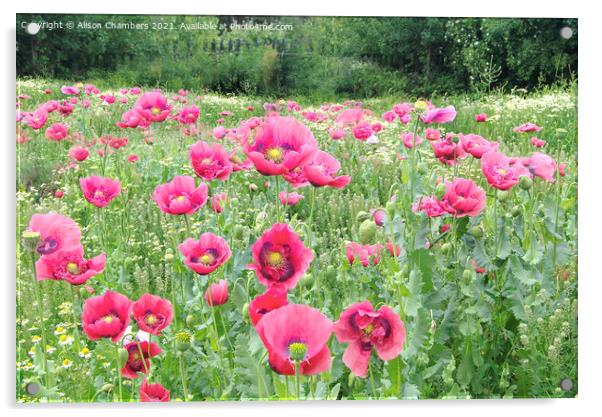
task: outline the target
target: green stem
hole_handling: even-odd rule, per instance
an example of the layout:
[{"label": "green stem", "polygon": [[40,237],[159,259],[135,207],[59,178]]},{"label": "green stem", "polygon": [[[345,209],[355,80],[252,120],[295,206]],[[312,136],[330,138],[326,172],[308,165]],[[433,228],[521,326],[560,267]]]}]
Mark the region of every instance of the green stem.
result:
[{"label": "green stem", "polygon": [[122,389],[122,380],[121,375],[120,364],[119,345],[115,343],[115,368],[117,373],[119,392],[119,402],[123,402]]},{"label": "green stem", "polygon": [[377,399],[376,391],[375,386],[372,368],[371,362],[369,362],[369,375],[371,388],[373,397],[376,399]]},{"label": "green stem", "polygon": [[187,384],[186,380],[184,363],[183,356],[184,356],[182,351],[178,353],[179,359],[179,366],[180,374],[183,390],[184,397],[184,401],[188,401],[188,395]]},{"label": "green stem", "polygon": [[294,365],[295,369],[295,381],[296,399],[300,401],[300,365],[299,361],[295,361]]},{"label": "green stem", "polygon": [[46,354],[46,333],[43,315],[44,310],[42,307],[42,299],[39,286],[40,284],[37,280],[37,274],[35,266],[36,260],[36,253],[34,248],[31,252],[31,259],[33,276],[33,286],[36,299],[38,313],[40,332],[41,330],[42,345],[41,352],[44,372],[44,376],[46,388],[50,387],[49,386],[49,373]]}]

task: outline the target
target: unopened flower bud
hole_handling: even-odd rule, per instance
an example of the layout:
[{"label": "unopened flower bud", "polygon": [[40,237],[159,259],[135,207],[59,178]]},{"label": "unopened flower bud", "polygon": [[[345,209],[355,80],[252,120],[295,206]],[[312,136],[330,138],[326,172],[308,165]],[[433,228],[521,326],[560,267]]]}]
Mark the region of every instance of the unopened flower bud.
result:
[{"label": "unopened flower bud", "polygon": [[527,190],[531,188],[533,184],[533,183],[532,179],[527,176],[521,176],[519,180],[519,185],[521,189]]}]

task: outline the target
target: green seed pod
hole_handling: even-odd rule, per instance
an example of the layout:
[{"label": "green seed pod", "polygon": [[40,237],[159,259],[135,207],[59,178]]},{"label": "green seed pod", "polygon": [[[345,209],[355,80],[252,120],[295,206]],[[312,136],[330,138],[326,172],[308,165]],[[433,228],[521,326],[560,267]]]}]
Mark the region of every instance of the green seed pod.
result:
[{"label": "green seed pod", "polygon": [[179,352],[184,352],[190,348],[191,346],[191,341],[192,337],[191,334],[185,331],[180,332],[176,333],[175,337],[176,343],[176,347]]},{"label": "green seed pod", "polygon": [[442,251],[445,253],[446,253],[450,250],[452,246],[451,243],[447,242],[441,246]]},{"label": "green seed pod", "polygon": [[80,287],[79,290],[80,297],[84,299],[88,297],[89,293],[87,289],[84,287]]},{"label": "green seed pod", "polygon": [[129,358],[129,353],[126,349],[122,347],[123,348],[119,348],[118,352],[119,368],[122,368],[127,362]]},{"label": "green seed pod", "polygon": [[452,137],[452,142],[456,144],[457,144],[461,141],[460,140],[459,136],[454,134]]},{"label": "green seed pod", "polygon": [[473,226],[470,230],[470,234],[476,238],[480,238],[483,237],[483,229],[479,226]]},{"label": "green seed pod", "polygon": [[330,281],[334,281],[336,278],[336,270],[333,265],[328,265],[328,266],[326,269],[325,276],[326,280]]},{"label": "green seed pod", "polygon": [[359,229],[359,237],[360,243],[365,244],[371,243],[374,240],[377,228],[377,227],[374,221],[370,219],[367,219],[362,222]]},{"label": "green seed pod", "polygon": [[520,188],[526,190],[530,189],[533,185],[533,180],[527,176],[521,176],[519,180],[519,184]]},{"label": "green seed pod", "polygon": [[195,326],[198,322],[198,317],[194,314],[188,314],[186,318],[186,323],[187,327],[191,328]]},{"label": "green seed pod", "polygon": [[424,175],[428,173],[428,166],[426,163],[422,162],[420,162],[417,166],[417,170],[419,174]]},{"label": "green seed pod", "polygon": [[168,263],[172,263],[174,260],[174,255],[170,253],[166,253],[164,257],[165,262]]},{"label": "green seed pod", "polygon": [[244,231],[244,227],[242,225],[238,224],[234,227],[234,237],[237,239],[241,239],[243,235]]},{"label": "green seed pod", "polygon": [[113,384],[109,383],[107,383],[101,387],[101,391],[106,392],[111,392],[113,390],[114,386]]},{"label": "green seed pod", "polygon": [[394,202],[388,201],[385,207],[385,209],[389,218],[392,219],[393,219],[395,214],[396,209],[396,205]]},{"label": "green seed pod", "polygon": [[469,282],[471,282],[474,276],[474,271],[469,269],[465,269],[463,272],[463,280],[468,283]]},{"label": "green seed pod", "polygon": [[351,387],[353,386],[355,379],[355,375],[351,372],[350,371],[348,378],[348,386]]},{"label": "green seed pod", "polygon": [[248,316],[249,307],[249,303],[245,303],[242,308],[241,312],[244,319],[245,317],[245,320]]},{"label": "green seed pod", "polygon": [[313,283],[313,276],[311,273],[307,273],[305,274],[304,274],[300,281],[301,284],[306,287],[310,287]]},{"label": "green seed pod", "polygon": [[23,245],[28,249],[32,251],[36,249],[40,241],[40,233],[38,232],[26,230],[22,234]]},{"label": "green seed pod", "polygon": [[172,248],[167,248],[165,252],[167,254],[173,254],[174,252]]},{"label": "green seed pod", "polygon": [[509,192],[507,191],[502,190],[498,190],[496,194],[497,195],[497,199],[502,202],[507,201],[509,197]]},{"label": "green seed pod", "polygon": [[356,221],[360,223],[370,218],[370,214],[369,213],[364,211],[360,211],[356,216]]},{"label": "green seed pod", "polygon": [[521,206],[515,205],[517,206],[513,206],[511,210],[511,213],[513,217],[517,217],[521,212]]},{"label": "green seed pod", "polygon": [[444,183],[440,183],[436,188],[435,194],[438,199],[442,199],[445,194],[446,190],[446,187]]}]

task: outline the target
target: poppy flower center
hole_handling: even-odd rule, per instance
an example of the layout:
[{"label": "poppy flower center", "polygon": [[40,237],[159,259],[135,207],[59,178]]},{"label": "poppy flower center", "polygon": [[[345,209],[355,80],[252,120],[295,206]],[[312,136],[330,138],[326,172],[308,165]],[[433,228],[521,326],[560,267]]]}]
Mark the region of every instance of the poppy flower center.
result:
[{"label": "poppy flower center", "polygon": [[151,114],[155,116],[159,115],[161,113],[161,109],[158,107],[153,107],[151,110]]},{"label": "poppy flower center", "polygon": [[288,347],[290,358],[295,361],[302,361],[305,357],[306,352],[307,354],[307,345],[301,342],[294,342],[288,345]]},{"label": "poppy flower center", "polygon": [[153,325],[158,321],[158,318],[153,314],[149,314],[144,318],[145,323],[152,326]]},{"label": "poppy flower center", "polygon": [[109,324],[112,323],[112,322],[114,318],[112,315],[107,315],[102,318],[103,321]]},{"label": "poppy flower center", "polygon": [[79,274],[80,271],[79,270],[78,264],[74,262],[69,262],[66,266],[67,271],[72,274],[74,275]]},{"label": "poppy flower center", "polygon": [[105,198],[105,193],[99,190],[98,190],[94,192],[94,196],[95,198],[99,198],[101,199]]},{"label": "poppy flower center", "polygon": [[498,168],[498,173],[501,175],[505,175],[507,174],[507,170],[506,170],[502,168],[500,168],[499,170]]},{"label": "poppy flower center", "polygon": [[176,196],[176,201],[180,202],[184,202],[186,200],[186,196],[181,195],[177,197]]},{"label": "poppy flower center", "polygon": [[269,148],[266,152],[266,158],[271,161],[278,163],[282,162],[283,156],[283,151],[281,148],[275,147],[273,148]]},{"label": "poppy flower center", "polygon": [[209,265],[214,262],[215,258],[212,254],[208,253],[206,253],[199,258],[200,262],[206,265]]},{"label": "poppy flower center", "polygon": [[373,331],[374,329],[374,325],[371,323],[364,328],[364,333],[369,336]]},{"label": "poppy flower center", "polygon": [[283,256],[281,253],[277,252],[269,252],[266,257],[267,261],[268,264],[273,267],[277,267],[281,265],[283,262]]},{"label": "poppy flower center", "polygon": [[210,158],[204,158],[201,162],[202,165],[211,165],[212,161]]}]

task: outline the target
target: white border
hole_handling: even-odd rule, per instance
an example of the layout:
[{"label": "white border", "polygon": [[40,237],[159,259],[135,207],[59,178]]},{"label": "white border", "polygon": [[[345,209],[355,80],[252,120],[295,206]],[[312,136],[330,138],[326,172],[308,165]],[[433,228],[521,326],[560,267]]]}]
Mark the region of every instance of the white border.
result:
[{"label": "white border", "polygon": [[[6,268],[0,280],[4,283],[2,316],[3,354],[1,361],[1,390],[4,407],[9,414],[57,416],[80,416],[85,407],[88,416],[104,416],[109,411],[116,416],[143,412],[145,416],[154,417],[168,412],[198,412],[209,416],[229,415],[294,417],[317,413],[335,413],[347,416],[357,416],[372,412],[388,415],[423,415],[504,416],[511,414],[541,413],[550,416],[589,415],[592,410],[600,408],[596,401],[600,396],[601,379],[600,354],[602,343],[600,322],[602,289],[598,249],[602,238],[600,220],[602,171],[600,162],[602,137],[599,132],[601,103],[600,74],[602,67],[600,52],[602,19],[594,6],[564,1],[529,2],[522,0],[506,0],[502,2],[472,1],[439,1],[411,2],[372,0],[368,2],[305,0],[299,2],[234,0],[221,4],[214,0],[208,5],[202,1],[152,0],[126,2],[122,0],[86,1],[63,0],[52,3],[45,1],[22,0],[18,5],[15,1],[4,2],[2,15],[2,86],[3,96],[0,113],[3,120],[2,151],[2,222],[2,264]],[[553,17],[579,17],[579,227],[580,316],[579,337],[579,398],[574,400],[522,400],[504,401],[482,400],[460,401],[349,402],[315,403],[201,403],[173,405],[169,408],[157,406],[152,407],[101,405],[70,406],[49,405],[43,408],[17,406],[14,402],[14,234],[15,214],[14,191],[15,177],[14,102],[15,80],[14,56],[16,12],[144,14],[335,15]]]}]

